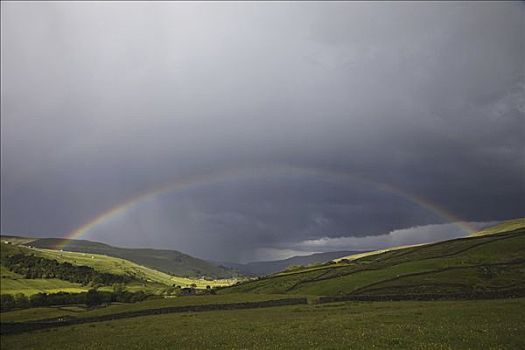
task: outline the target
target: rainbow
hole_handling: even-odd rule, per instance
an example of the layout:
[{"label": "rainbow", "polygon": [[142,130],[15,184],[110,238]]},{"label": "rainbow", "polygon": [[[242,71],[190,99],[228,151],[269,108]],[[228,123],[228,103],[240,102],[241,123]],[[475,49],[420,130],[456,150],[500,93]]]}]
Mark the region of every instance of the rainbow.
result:
[{"label": "rainbow", "polygon": [[351,180],[403,198],[433,213],[446,221],[457,225],[469,235],[477,230],[466,222],[438,205],[422,197],[385,183],[375,181],[355,173],[291,166],[273,166],[268,166],[232,169],[213,172],[179,179],[154,188],[146,192],[136,195],[100,214],[91,220],[64,236],[56,246],[55,249],[64,249],[70,239],[78,239],[97,227],[101,226],[135,208],[161,196],[190,190],[205,186],[231,181],[255,179],[269,177],[287,177],[291,178],[304,177],[313,177],[330,183],[343,184]]}]

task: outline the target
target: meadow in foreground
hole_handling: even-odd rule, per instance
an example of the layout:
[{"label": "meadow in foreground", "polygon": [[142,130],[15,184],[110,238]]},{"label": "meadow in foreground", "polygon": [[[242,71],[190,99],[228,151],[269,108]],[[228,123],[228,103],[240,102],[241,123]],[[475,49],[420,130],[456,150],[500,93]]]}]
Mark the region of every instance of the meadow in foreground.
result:
[{"label": "meadow in foreground", "polygon": [[176,314],[142,317],[115,321],[85,324],[12,335],[3,335],[1,339],[2,349],[102,349],[106,348],[123,349],[347,349],[514,349],[525,348],[525,298],[517,299],[468,301],[400,302],[355,302],[279,307],[262,309]]}]

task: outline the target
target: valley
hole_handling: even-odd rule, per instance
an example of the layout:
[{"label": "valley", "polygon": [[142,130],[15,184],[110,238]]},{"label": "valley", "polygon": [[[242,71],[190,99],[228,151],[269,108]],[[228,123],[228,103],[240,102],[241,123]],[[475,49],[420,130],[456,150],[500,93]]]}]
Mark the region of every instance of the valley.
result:
[{"label": "valley", "polygon": [[[501,344],[509,348],[525,344],[525,340],[517,335],[525,330],[522,315],[525,298],[525,219],[518,219],[485,229],[485,234],[409,247],[404,247],[338,258],[325,262],[293,266],[283,271],[259,277],[239,277],[230,279],[191,278],[172,275],[120,258],[105,255],[34,247],[28,238],[2,237],[2,296],[26,294],[29,305],[25,307],[18,306],[1,312],[2,348],[23,348],[45,349],[52,345],[70,349],[90,349],[102,346],[117,347],[110,339],[99,341],[108,331],[127,336],[118,340],[131,349],[144,347],[167,348],[175,345],[186,347],[222,348],[226,345],[241,348],[271,348],[279,344],[291,349],[334,345],[365,349],[371,346],[413,349],[438,349],[444,344],[454,348],[475,344],[484,347]],[[118,284],[118,290],[143,293],[145,300],[118,302],[108,301],[96,306],[76,304],[30,306],[35,296],[45,293],[51,296],[57,293],[97,293],[108,298],[116,294],[115,285],[99,285],[74,283],[54,278],[28,278],[9,269],[6,263],[11,256],[32,256],[62,264],[89,267],[108,276],[126,276],[127,282]],[[381,324],[381,335],[374,334],[372,324]],[[181,290],[192,290],[193,295],[183,296]],[[52,340],[46,338],[50,331],[57,336]],[[460,325],[456,319],[460,314],[463,318]],[[70,339],[81,339],[77,344]],[[498,326],[488,327],[492,322]],[[335,332],[337,339],[330,337]]]}]

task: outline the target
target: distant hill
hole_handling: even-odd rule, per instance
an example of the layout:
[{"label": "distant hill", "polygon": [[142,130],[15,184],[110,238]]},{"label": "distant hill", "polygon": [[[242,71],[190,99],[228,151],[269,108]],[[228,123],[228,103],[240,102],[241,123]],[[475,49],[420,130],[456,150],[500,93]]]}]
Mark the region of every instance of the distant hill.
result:
[{"label": "distant hill", "polygon": [[513,293],[523,294],[525,290],[525,227],[487,235],[469,237],[392,250],[373,255],[368,255],[352,260],[333,261],[323,265],[283,272],[267,277],[242,283],[222,290],[221,293],[237,293],[242,292],[276,294],[283,293],[305,295],[336,296],[373,295],[414,296],[422,294],[464,294],[485,292],[506,295]]},{"label": "distant hill", "polygon": [[222,266],[217,266],[211,263],[174,250],[122,248],[109,245],[103,243],[84,240],[68,240],[53,238],[32,239],[10,236],[2,236],[2,238],[7,237],[18,239],[22,244],[29,245],[36,248],[49,249],[56,249],[57,246],[66,246],[66,251],[94,254],[100,254],[123,259],[160,271],[172,275],[184,277],[191,277],[195,278],[199,277],[222,278],[230,278],[238,275],[238,272]]},{"label": "distant hill", "polygon": [[224,266],[237,270],[243,274],[247,275],[262,276],[278,272],[284,270],[289,267],[295,265],[305,265],[323,263],[342,257],[355,254],[364,253],[364,251],[336,251],[334,252],[316,253],[304,256],[296,256],[282,260],[269,261],[253,262],[244,264],[232,263],[220,263]]}]

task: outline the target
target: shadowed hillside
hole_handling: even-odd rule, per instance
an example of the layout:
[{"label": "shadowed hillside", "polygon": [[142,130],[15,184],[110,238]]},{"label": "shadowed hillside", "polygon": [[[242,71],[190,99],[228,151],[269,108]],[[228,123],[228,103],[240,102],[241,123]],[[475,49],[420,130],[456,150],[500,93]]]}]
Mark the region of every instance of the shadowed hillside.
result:
[{"label": "shadowed hillside", "polygon": [[266,275],[284,270],[292,266],[324,263],[334,259],[354,254],[364,253],[361,251],[337,251],[335,252],[316,253],[304,256],[296,256],[282,260],[268,261],[252,262],[244,264],[228,263],[223,263],[222,265],[235,269],[244,274],[249,275],[263,276]]}]

